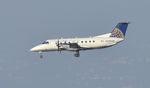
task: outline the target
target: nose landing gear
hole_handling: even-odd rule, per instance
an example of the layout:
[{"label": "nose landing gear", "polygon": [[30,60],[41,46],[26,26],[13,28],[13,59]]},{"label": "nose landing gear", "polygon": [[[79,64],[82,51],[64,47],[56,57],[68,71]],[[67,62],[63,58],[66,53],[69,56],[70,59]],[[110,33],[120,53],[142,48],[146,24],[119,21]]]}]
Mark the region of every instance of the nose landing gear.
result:
[{"label": "nose landing gear", "polygon": [[39,52],[40,56],[41,60],[43,57],[43,55],[41,51]]}]

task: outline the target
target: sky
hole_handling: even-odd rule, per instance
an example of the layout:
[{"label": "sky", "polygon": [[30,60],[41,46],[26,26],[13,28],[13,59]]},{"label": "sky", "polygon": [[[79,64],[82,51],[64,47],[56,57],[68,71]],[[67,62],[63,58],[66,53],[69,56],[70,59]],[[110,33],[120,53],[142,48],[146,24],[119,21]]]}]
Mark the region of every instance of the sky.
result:
[{"label": "sky", "polygon": [[[1,42],[0,51],[0,84],[1,88],[150,88],[150,75],[150,56],[149,52],[150,48],[149,29],[150,11],[149,13],[150,4],[149,6],[150,0],[0,0],[0,38]],[[44,53],[44,59],[40,59],[38,53],[34,53],[29,51],[32,47],[39,44],[48,39],[70,38],[77,37],[85,37],[94,36],[106,33],[111,32],[115,26],[119,22],[123,22],[125,21],[130,21],[131,23],[128,28],[125,41],[122,42],[115,46],[109,48],[103,49],[94,50],[86,51],[80,51],[82,57],[76,58],[72,55],[75,53],[65,51],[60,54],[57,52],[52,52]]]}]

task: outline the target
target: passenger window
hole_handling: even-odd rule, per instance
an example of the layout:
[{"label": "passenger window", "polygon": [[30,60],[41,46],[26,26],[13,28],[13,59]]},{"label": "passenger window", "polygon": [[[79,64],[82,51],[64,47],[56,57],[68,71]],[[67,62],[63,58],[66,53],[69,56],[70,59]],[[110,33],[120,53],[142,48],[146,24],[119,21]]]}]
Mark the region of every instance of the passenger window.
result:
[{"label": "passenger window", "polygon": [[80,42],[83,43],[83,41]]},{"label": "passenger window", "polygon": [[91,43],[91,41],[88,42]]},{"label": "passenger window", "polygon": [[95,43],[94,39],[93,42],[94,43]]},{"label": "passenger window", "polygon": [[87,41],[84,42],[87,43]]}]

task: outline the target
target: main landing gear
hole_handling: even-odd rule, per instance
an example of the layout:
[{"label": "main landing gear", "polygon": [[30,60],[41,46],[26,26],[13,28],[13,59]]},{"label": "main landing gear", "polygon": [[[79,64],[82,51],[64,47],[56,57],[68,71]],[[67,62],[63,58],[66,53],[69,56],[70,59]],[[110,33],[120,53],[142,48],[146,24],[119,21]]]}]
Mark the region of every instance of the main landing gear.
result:
[{"label": "main landing gear", "polygon": [[79,50],[75,52],[77,53],[74,54],[75,57],[80,57],[80,55]]}]

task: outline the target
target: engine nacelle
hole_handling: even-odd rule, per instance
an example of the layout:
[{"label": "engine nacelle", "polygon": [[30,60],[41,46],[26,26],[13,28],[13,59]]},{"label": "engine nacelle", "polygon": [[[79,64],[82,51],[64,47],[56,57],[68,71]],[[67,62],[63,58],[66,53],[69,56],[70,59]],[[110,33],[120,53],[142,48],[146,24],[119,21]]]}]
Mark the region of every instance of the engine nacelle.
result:
[{"label": "engine nacelle", "polygon": [[70,44],[68,43],[60,43],[60,48],[65,48],[66,49],[70,48]]}]

